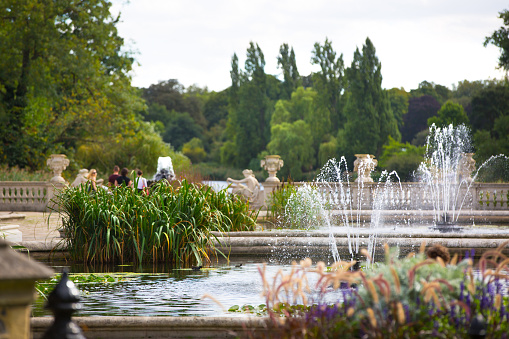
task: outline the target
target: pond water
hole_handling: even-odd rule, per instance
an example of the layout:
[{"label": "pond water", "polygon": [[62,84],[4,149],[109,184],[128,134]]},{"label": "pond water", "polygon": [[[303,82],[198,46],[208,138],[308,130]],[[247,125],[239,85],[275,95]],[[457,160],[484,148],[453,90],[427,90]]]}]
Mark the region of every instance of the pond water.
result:
[{"label": "pond water", "polygon": [[[265,303],[265,299],[261,296],[262,288],[262,281],[258,268],[263,264],[255,263],[247,263],[240,267],[230,266],[222,266],[202,269],[198,271],[190,269],[179,269],[171,270],[167,273],[116,273],[111,275],[122,281],[111,283],[96,283],[78,284],[81,294],[82,309],[75,313],[75,316],[113,316],[233,316],[246,314],[227,312],[234,305],[247,305],[257,306]],[[289,273],[291,265],[284,265],[266,264],[266,275],[271,281],[280,269]],[[33,316],[43,316],[51,314],[48,310],[44,310],[44,299],[39,297],[34,305]],[[209,298],[202,298],[205,294],[215,298],[221,305]],[[62,268],[55,267],[58,273]],[[314,281],[312,276],[309,282]]]}]

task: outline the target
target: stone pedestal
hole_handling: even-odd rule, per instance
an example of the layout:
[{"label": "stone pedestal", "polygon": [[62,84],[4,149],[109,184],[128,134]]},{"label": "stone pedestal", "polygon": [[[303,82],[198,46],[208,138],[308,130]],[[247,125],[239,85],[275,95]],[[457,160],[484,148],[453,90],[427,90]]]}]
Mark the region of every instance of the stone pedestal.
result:
[{"label": "stone pedestal", "polygon": [[56,184],[64,184],[66,183],[65,179],[61,175],[62,173],[70,163],[65,154],[52,154],[47,160],[47,165],[53,172],[53,176],[50,181],[51,183]]},{"label": "stone pedestal", "polygon": [[283,161],[279,155],[269,155],[264,158],[266,159],[261,160],[261,167],[266,170],[269,174],[269,176],[266,180],[266,182],[272,182],[279,183],[280,181],[276,176],[277,171],[282,167],[284,166],[284,162]]}]

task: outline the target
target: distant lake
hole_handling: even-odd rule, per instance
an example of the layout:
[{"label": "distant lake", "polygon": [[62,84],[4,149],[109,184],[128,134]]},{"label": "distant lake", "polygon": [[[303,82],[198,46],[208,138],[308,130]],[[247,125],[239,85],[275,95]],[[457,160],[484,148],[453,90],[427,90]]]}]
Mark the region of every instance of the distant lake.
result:
[{"label": "distant lake", "polygon": [[[229,184],[225,181],[202,181],[202,183],[208,185],[214,189],[217,192],[228,187]],[[264,190],[264,189],[263,185],[260,185],[260,190]],[[231,193],[232,191],[230,187],[227,191]]]},{"label": "distant lake", "polygon": [[[207,185],[211,187],[217,192],[228,187],[228,183],[225,181],[202,181],[202,183]],[[231,193],[231,188],[227,190]]]}]

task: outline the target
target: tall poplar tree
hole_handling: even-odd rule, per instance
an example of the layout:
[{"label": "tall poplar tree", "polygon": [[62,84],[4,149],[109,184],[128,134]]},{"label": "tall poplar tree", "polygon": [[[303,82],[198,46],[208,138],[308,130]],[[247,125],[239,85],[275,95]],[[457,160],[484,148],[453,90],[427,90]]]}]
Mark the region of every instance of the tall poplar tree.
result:
[{"label": "tall poplar tree", "polygon": [[230,106],[229,119],[227,131],[229,140],[225,144],[221,151],[221,159],[224,164],[232,164],[239,167],[248,167],[252,161],[256,159],[259,153],[264,150],[270,138],[270,118],[269,101],[267,95],[267,77],[264,70],[265,64],[264,54],[258,44],[250,42],[247,52],[247,56],[245,64],[245,72],[241,72],[238,68],[238,59],[235,54],[232,60],[232,88],[230,98]]},{"label": "tall poplar tree", "polygon": [[301,82],[298,70],[297,68],[295,55],[293,47],[290,48],[288,44],[285,43],[280,46],[279,54],[277,58],[278,63],[278,67],[282,68],[284,80],[282,84],[282,92],[281,99],[289,100],[293,91],[302,84]]},{"label": "tall poplar tree", "polygon": [[397,123],[392,112],[387,92],[382,87],[381,64],[377,58],[375,48],[368,37],[361,51],[357,48],[350,68],[346,70],[349,85],[348,89],[349,93],[347,102],[345,106],[345,113],[347,120],[343,136],[343,143],[347,145],[347,153],[351,156],[356,153],[368,153],[376,155],[381,154],[382,146],[391,135],[396,140],[400,139]]},{"label": "tall poplar tree", "polygon": [[332,47],[332,42],[326,38],[324,44],[315,43],[312,53],[311,63],[319,65],[322,71],[313,74],[313,87],[318,92],[320,101],[329,111],[333,130],[335,131],[344,124],[344,120],[341,107],[341,99],[344,86],[344,69],[343,54],[336,58],[336,53]]}]

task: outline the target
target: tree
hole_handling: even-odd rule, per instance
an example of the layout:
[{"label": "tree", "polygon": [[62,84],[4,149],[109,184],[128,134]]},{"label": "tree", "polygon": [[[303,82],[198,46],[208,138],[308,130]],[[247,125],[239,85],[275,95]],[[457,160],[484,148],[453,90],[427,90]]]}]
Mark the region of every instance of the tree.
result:
[{"label": "tree", "polygon": [[205,158],[206,157],[206,153],[204,149],[203,143],[200,139],[195,137],[196,138],[193,138],[188,142],[183,145],[182,149],[182,153],[190,159],[193,163],[197,163],[202,162]]},{"label": "tree", "polygon": [[388,142],[383,147],[383,152],[379,159],[379,167],[386,169],[389,172],[396,171],[401,181],[411,181],[414,173],[424,159],[425,147],[417,147],[408,143],[402,143],[398,142],[391,137],[390,136]]},{"label": "tree", "polygon": [[439,102],[433,97],[428,95],[417,97],[413,97],[409,99],[408,113],[403,118],[403,128],[401,132],[403,142],[411,142],[417,133],[428,129],[427,120],[432,116],[436,115],[441,107]]},{"label": "tree", "polygon": [[172,111],[169,118],[162,136],[164,141],[171,144],[176,150],[180,150],[185,143],[196,137],[198,138],[202,136],[203,130],[194,120],[188,113],[183,113]]},{"label": "tree", "polygon": [[265,62],[263,53],[258,45],[250,42],[247,52],[247,56],[245,64],[245,72],[241,72],[238,67],[238,59],[235,54],[232,59],[232,68],[231,72],[232,86],[230,93],[230,103],[229,114],[226,132],[229,140],[221,149],[221,161],[233,161],[233,163],[224,163],[240,167],[247,167],[252,161],[257,159],[258,154],[265,149],[267,143],[270,138],[270,101],[267,95],[267,77],[264,70]]},{"label": "tree", "polygon": [[398,125],[398,129],[401,131],[403,124],[403,119],[404,115],[408,112],[408,101],[411,95],[402,88],[398,89],[399,88],[393,88],[387,91],[387,92],[393,113]]},{"label": "tree", "polygon": [[427,121],[428,126],[434,124],[438,127],[444,127],[452,124],[456,126],[462,124],[467,125],[469,124],[469,120],[463,108],[460,104],[455,103],[451,101],[447,101],[441,108],[438,112],[436,116],[430,117]]},{"label": "tree", "polygon": [[267,147],[268,151],[272,154],[279,154],[285,162],[285,166],[279,171],[280,175],[288,178],[290,175],[293,180],[301,180],[303,171],[309,171],[312,167],[315,161],[313,156],[314,151],[311,145],[312,141],[309,125],[301,119],[291,123],[284,122],[271,127],[272,138]]},{"label": "tree", "polygon": [[316,155],[319,151],[319,147],[321,142],[329,137],[330,129],[330,124],[329,111],[319,104],[317,98],[318,94],[311,88],[305,89],[299,86],[291,96],[291,100],[280,100],[276,103],[274,112],[272,115],[271,126],[285,122],[292,123],[298,120],[303,120],[308,124],[312,137],[312,146]]},{"label": "tree", "polygon": [[499,67],[509,72],[509,29],[507,28],[509,25],[509,10],[505,10],[499,13],[499,18],[503,20],[504,26],[492,33],[492,35],[485,38],[484,46],[486,47],[488,44],[492,44],[499,48],[501,53],[499,59]]},{"label": "tree", "polygon": [[288,100],[290,99],[292,93],[301,83],[299,74],[296,63],[295,54],[292,46],[291,50],[288,44],[285,43],[280,46],[280,52],[277,58],[278,63],[278,67],[282,69],[283,73],[284,82],[282,84],[282,98]]},{"label": "tree", "polygon": [[143,98],[150,104],[156,103],[165,107],[168,112],[174,111],[181,113],[187,113],[192,117],[196,124],[200,125],[202,128],[206,128],[208,123],[203,114],[202,103],[198,96],[202,93],[202,90],[190,85],[187,93],[185,87],[175,79],[171,79],[166,81],[160,81],[156,84],[151,85],[147,88],[143,90]]},{"label": "tree", "polygon": [[128,52],[123,52],[123,40],[117,33],[118,17],[112,17],[110,10],[111,2],[104,0],[78,1],[42,1],[31,0],[23,1],[5,0],[0,3],[0,12],[3,16],[0,22],[0,83],[2,120],[10,127],[0,130],[0,159],[10,165],[27,166],[33,169],[42,167],[47,153],[69,150],[68,155],[72,158],[73,151],[81,145],[102,142],[100,135],[114,137],[122,132],[128,134],[137,129],[135,112],[143,110],[143,103],[135,89],[131,87],[129,73],[133,60]]},{"label": "tree", "polygon": [[377,58],[375,48],[368,37],[361,51],[357,48],[350,68],[346,70],[349,85],[348,89],[349,95],[344,109],[347,120],[344,130],[345,142],[349,143],[345,154],[351,158],[356,153],[367,153],[379,155],[382,149],[382,145],[387,141],[389,136],[399,141],[400,135],[397,126],[397,122],[393,115],[387,93],[381,86],[382,81],[381,64]]},{"label": "tree", "polygon": [[418,97],[428,95],[433,97],[441,104],[445,103],[451,96],[451,91],[446,87],[441,85],[437,85],[432,82],[431,83],[427,81],[423,81],[419,84],[418,89],[410,90],[410,94],[414,97]]},{"label": "tree", "polygon": [[324,44],[315,43],[312,53],[311,63],[319,65],[322,71],[313,74],[313,85],[319,96],[319,100],[324,107],[329,110],[332,126],[332,130],[335,131],[344,124],[344,118],[341,112],[341,97],[344,86],[344,63],[342,54],[336,58],[336,53],[332,47],[332,42],[326,38]]},{"label": "tree", "polygon": [[472,126],[474,130],[493,130],[495,120],[500,116],[509,114],[509,83],[505,81],[500,82],[494,82],[490,83],[482,90],[477,93],[472,99],[472,109],[469,118]]}]

